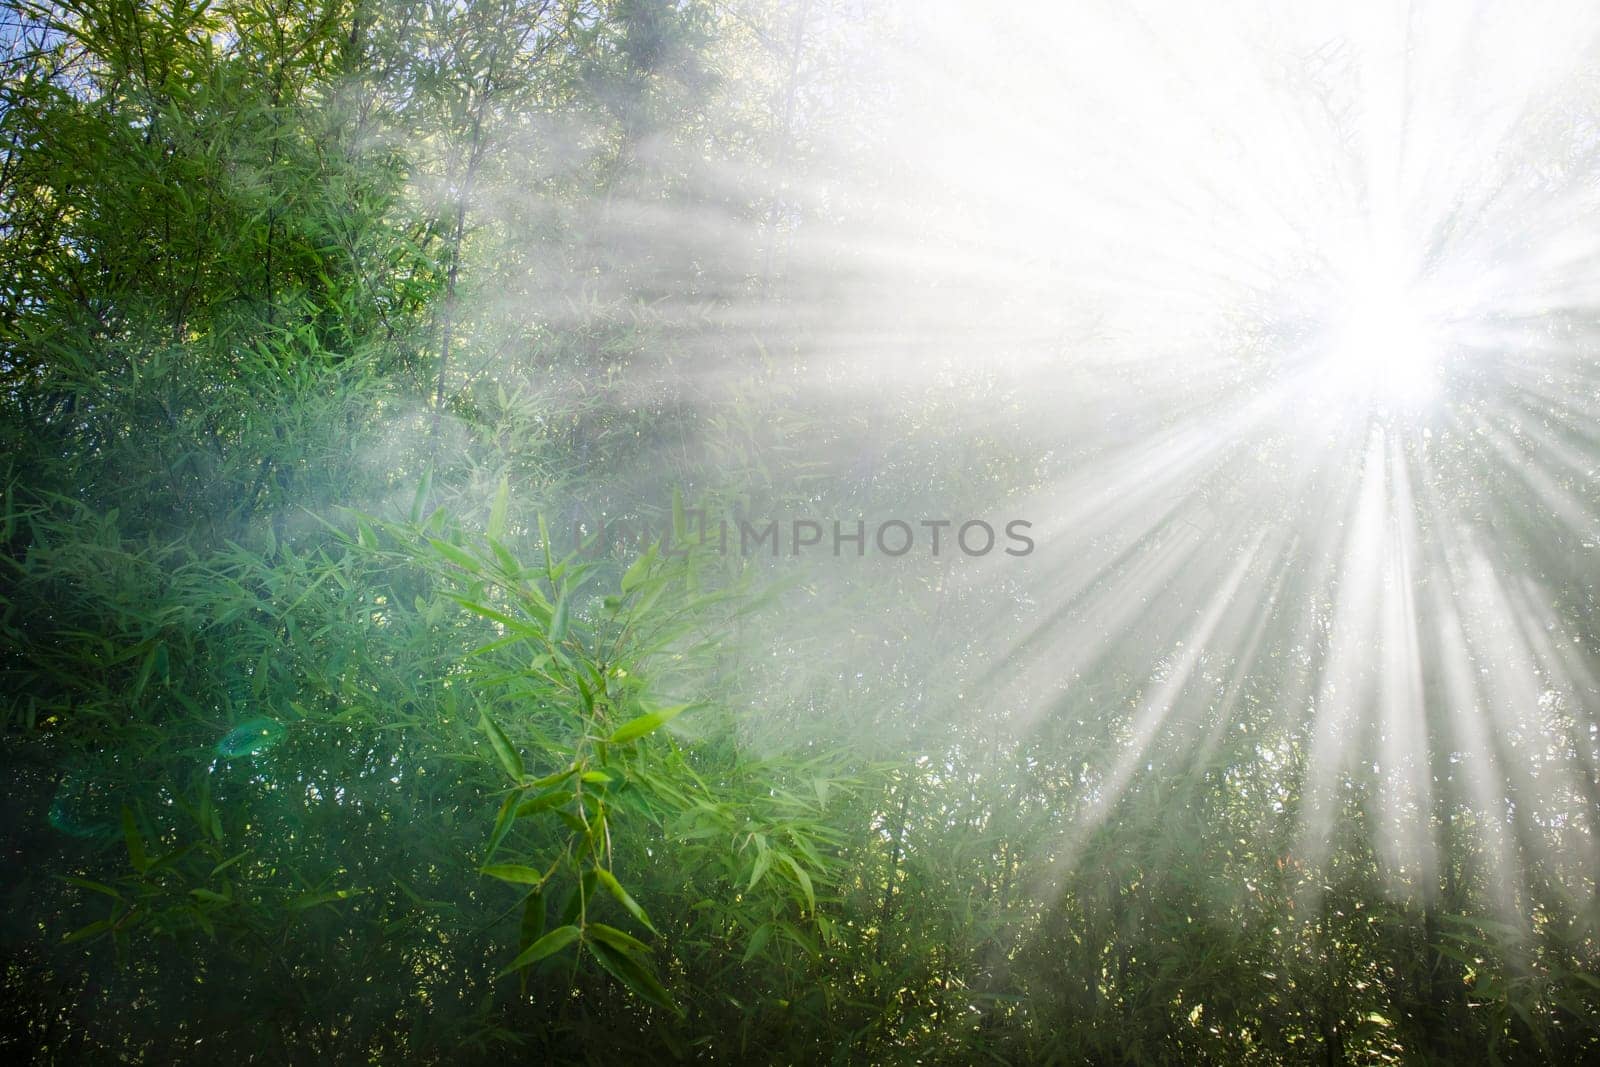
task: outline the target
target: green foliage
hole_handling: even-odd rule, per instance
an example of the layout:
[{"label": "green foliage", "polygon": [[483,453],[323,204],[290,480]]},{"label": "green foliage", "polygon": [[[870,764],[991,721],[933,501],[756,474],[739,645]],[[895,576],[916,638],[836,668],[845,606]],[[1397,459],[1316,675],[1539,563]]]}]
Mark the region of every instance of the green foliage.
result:
[{"label": "green foliage", "polygon": [[[1124,649],[1069,679],[1020,677],[938,637],[944,619],[1017,620],[1027,590],[905,569],[783,581],[692,532],[679,485],[715,519],[827,505],[842,516],[891,505],[867,458],[965,501],[1021,479],[1030,461],[996,447],[988,485],[955,485],[941,460],[884,444],[957,418],[927,400],[914,419],[853,434],[794,392],[774,353],[792,340],[721,329],[714,312],[740,293],[772,311],[774,198],[721,180],[803,149],[770,103],[803,81],[801,24],[782,4],[397,0],[38,3],[9,1],[0,122],[0,706],[5,728],[5,1049],[38,1061],[529,1062],[1370,1063],[1578,1061],[1600,1048],[1600,987],[1592,890],[1536,863],[1593,813],[1591,796],[1496,841],[1490,812],[1442,767],[1426,825],[1442,844],[1440,869],[1394,877],[1371,842],[1389,832],[1353,797],[1340,846],[1324,864],[1300,854],[1287,819],[1303,802],[1306,736],[1267,712],[1296,700],[1282,676],[1253,682],[1207,743],[1168,738],[1091,831],[1073,817],[1096,802],[1150,685]],[[708,250],[694,225],[634,232],[667,206],[767,235],[767,257],[735,237]],[[1060,693],[1058,716],[1020,731],[1004,713],[1016,686]],[[644,545],[605,541],[597,517],[673,531]],[[1528,882],[1508,889],[1495,864],[1522,853]],[[1293,637],[1278,635],[1265,658],[1298,663]],[[838,452],[853,473],[830,480],[823,455]],[[714,399],[693,391],[709,377],[732,385]],[[663,262],[687,277],[663,294]]]}]

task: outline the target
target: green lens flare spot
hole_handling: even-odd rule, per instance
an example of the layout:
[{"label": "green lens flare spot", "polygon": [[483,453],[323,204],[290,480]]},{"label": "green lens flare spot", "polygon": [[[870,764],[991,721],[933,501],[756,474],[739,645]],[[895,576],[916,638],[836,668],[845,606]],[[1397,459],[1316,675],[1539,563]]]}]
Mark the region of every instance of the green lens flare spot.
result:
[{"label": "green lens flare spot", "polygon": [[62,779],[48,811],[47,820],[53,828],[70,836],[87,839],[113,836],[119,833],[118,806],[113,802],[109,788],[90,779],[69,775]]},{"label": "green lens flare spot", "polygon": [[230,758],[264,752],[276,746],[282,739],[285,733],[285,727],[275,720],[268,718],[255,718],[242,723],[224,736],[217,744],[216,750],[219,755]]}]

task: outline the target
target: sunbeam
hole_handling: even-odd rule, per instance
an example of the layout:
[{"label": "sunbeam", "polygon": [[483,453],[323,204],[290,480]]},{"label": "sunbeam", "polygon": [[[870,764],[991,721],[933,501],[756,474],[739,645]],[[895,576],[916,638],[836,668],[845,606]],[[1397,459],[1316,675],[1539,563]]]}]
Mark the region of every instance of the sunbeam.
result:
[{"label": "sunbeam", "polygon": [[1600,6],[1592,0],[1011,0],[0,0],[0,860],[1,1049],[33,1063],[1377,1064],[1600,1062]]},{"label": "sunbeam", "polygon": [[[1468,28],[1441,5],[1354,4],[1290,18],[1272,5],[1239,4],[1228,19],[1172,7],[1014,7],[973,35],[961,15],[921,22],[890,59],[898,81],[928,87],[899,102],[893,194],[869,233],[838,235],[834,249],[868,261],[872,302],[853,308],[850,342],[817,354],[852,363],[865,337],[899,332],[873,316],[891,291],[897,319],[938,323],[907,358],[881,343],[869,387],[910,398],[935,366],[982,364],[999,383],[1024,383],[1022,397],[991,425],[1054,458],[1041,488],[1016,502],[1043,530],[1041,553],[1027,562],[1029,611],[992,602],[981,676],[1004,689],[1008,717],[1025,733],[1083,713],[1090,697],[1043,681],[1084,677],[1113,660],[1133,674],[1124,725],[1111,728],[1082,821],[1052,854],[1063,864],[1077,856],[1083,828],[1106,820],[1139,785],[1192,754],[1188,742],[1260,716],[1237,707],[1244,674],[1274,689],[1273,727],[1304,742],[1305,804],[1293,814],[1298,856],[1326,866],[1361,807],[1392,893],[1430,895],[1440,876],[1440,790],[1466,789],[1489,826],[1506,814],[1496,797],[1556,786],[1514,738],[1529,736],[1545,685],[1573,692],[1583,723],[1594,717],[1593,648],[1555,637],[1571,662],[1535,662],[1521,640],[1470,636],[1490,619],[1557,634],[1576,621],[1559,590],[1593,564],[1595,437],[1573,420],[1595,409],[1597,380],[1588,338],[1559,324],[1596,306],[1595,232],[1571,224],[1597,207],[1585,167],[1599,149],[1580,72],[1595,48],[1596,12],[1573,4],[1526,22],[1492,5]],[[1548,516],[1580,550],[1553,571],[1525,557],[1513,510]],[[1487,588],[1440,597],[1450,558],[1494,559],[1520,599]],[[963,570],[967,590],[1004,580],[1003,563],[984,559]],[[1591,845],[1543,861],[1592,871]],[[1202,682],[1206,663],[1225,663],[1223,697]],[[1280,637],[1264,656],[1259,620]]]}]

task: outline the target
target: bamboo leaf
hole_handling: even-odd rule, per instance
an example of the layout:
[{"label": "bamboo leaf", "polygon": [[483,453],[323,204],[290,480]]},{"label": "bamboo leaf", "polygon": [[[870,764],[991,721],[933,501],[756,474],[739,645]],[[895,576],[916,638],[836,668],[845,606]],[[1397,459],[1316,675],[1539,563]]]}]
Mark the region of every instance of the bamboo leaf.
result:
[{"label": "bamboo leaf", "polygon": [[549,633],[549,639],[552,644],[558,644],[565,639],[568,623],[568,609],[569,601],[567,588],[564,584],[558,591],[552,614]]},{"label": "bamboo leaf", "polygon": [[742,962],[748,962],[760,954],[769,942],[774,928],[771,923],[761,924],[751,937],[742,958]]},{"label": "bamboo leaf", "polygon": [[113,888],[102,883],[75,876],[66,876],[65,880],[70,883],[119,900],[122,899],[122,894]]},{"label": "bamboo leaf", "polygon": [[635,957],[614,947],[602,940],[596,939],[586,943],[597,962],[630,990],[641,998],[676,1014],[681,1013],[671,996],[651,970]]},{"label": "bamboo leaf", "polygon": [[503,539],[507,518],[507,510],[510,488],[508,476],[503,474],[494,497],[487,527],[487,536],[497,541]]},{"label": "bamboo leaf", "polygon": [[603,868],[595,868],[595,873],[600,882],[633,917],[652,932],[659,934],[642,907],[637,903],[618,881],[611,872]]},{"label": "bamboo leaf", "polygon": [[124,837],[131,863],[135,870],[142,874],[149,868],[149,862],[143,841],[130,808],[123,806],[121,810],[121,823]]},{"label": "bamboo leaf", "polygon": [[514,634],[526,637],[542,638],[544,632],[529,623],[461,596],[450,594],[452,600],[467,610],[501,624]]},{"label": "bamboo leaf", "polygon": [[624,952],[643,955],[651,952],[650,946],[623,931],[603,923],[591,922],[585,928],[589,934]]},{"label": "bamboo leaf", "polygon": [[495,864],[481,867],[479,873],[505,882],[535,886],[541,885],[545,879],[543,873],[531,867],[517,864]]},{"label": "bamboo leaf", "polygon": [[433,471],[431,463],[425,470],[423,475],[419,482],[413,501],[410,513],[410,522],[417,523],[421,518],[423,509],[431,492],[432,478]]},{"label": "bamboo leaf", "polygon": [[458,546],[437,538],[429,538],[429,543],[439,555],[475,575],[481,572],[481,562]]},{"label": "bamboo leaf", "polygon": [[620,582],[620,588],[625,594],[630,592],[644,581],[656,556],[656,546],[652,545],[625,570]]},{"label": "bamboo leaf", "polygon": [[772,852],[763,848],[758,854],[746,891],[752,891],[769,869],[772,861]]},{"label": "bamboo leaf", "polygon": [[521,803],[515,810],[515,817],[521,818],[556,807],[560,807],[571,801],[575,795],[569,790],[556,790],[532,798]]},{"label": "bamboo leaf", "polygon": [[99,920],[68,934],[63,939],[64,944],[80,942],[96,937],[112,929],[114,925],[110,920]]},{"label": "bamboo leaf", "polygon": [[810,876],[794,858],[785,853],[779,853],[779,857],[792,871],[806,899],[809,911],[815,913],[816,903],[814,889]]},{"label": "bamboo leaf", "polygon": [[565,925],[549,931],[516,957],[511,964],[501,971],[497,977],[504,977],[564,949],[580,938],[581,933],[578,927],[573,925]]},{"label": "bamboo leaf", "polygon": [[485,855],[486,859],[492,857],[514,824],[515,812],[521,792],[515,790],[508,793],[498,810],[495,823],[491,833],[489,844]]},{"label": "bamboo leaf", "polygon": [[534,789],[542,789],[564,781],[578,772],[579,767],[575,764],[563,770],[541,778],[530,783],[530,787]]},{"label": "bamboo leaf", "polygon": [[648,713],[630,720],[612,734],[608,739],[611,744],[622,744],[635,740],[652,732],[669,722],[692,705],[685,704]]},{"label": "bamboo leaf", "polygon": [[485,712],[480,712],[480,727],[484,730],[501,765],[514,780],[520,782],[524,775],[523,765],[520,755],[500,728]]}]

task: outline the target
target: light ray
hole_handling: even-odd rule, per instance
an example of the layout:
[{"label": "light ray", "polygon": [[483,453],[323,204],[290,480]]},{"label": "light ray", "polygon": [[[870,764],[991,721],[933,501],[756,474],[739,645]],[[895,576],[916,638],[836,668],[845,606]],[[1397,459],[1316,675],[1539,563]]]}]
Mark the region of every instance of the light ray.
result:
[{"label": "light ray", "polygon": [[[1594,760],[1595,651],[1564,639],[1598,540],[1595,334],[1577,326],[1600,310],[1600,197],[1586,178],[1600,154],[1595,108],[1579,75],[1597,53],[1600,11],[1561,3],[1528,18],[1510,5],[1281,5],[1241,2],[1227,19],[1188,5],[1019,5],[980,21],[949,4],[917,9],[916,27],[883,60],[903,92],[874,166],[873,214],[814,231],[797,256],[859,267],[860,299],[794,309],[814,334],[806,358],[830,391],[870,396],[889,422],[951,383],[971,428],[1043,454],[1038,490],[1002,499],[1035,522],[1041,549],[1014,581],[1002,560],[965,561],[953,576],[963,602],[986,605],[973,629],[986,635],[973,672],[1017,737],[1049,729],[1056,717],[1101,715],[1113,743],[1096,757],[1078,819],[1046,848],[1063,860],[1153,768],[1220,749],[1237,716],[1272,734],[1304,774],[1304,809],[1291,813],[1298,856],[1315,867],[1358,816],[1393,892],[1428,896],[1459,873],[1441,869],[1441,839],[1473,819],[1499,869],[1482,873],[1509,915],[1525,905],[1529,859],[1581,864],[1592,845],[1558,858],[1541,841],[1540,801],[1583,794]],[[1571,693],[1560,761],[1543,753],[1554,728],[1529,710]],[[1259,689],[1271,706],[1241,708],[1242,694]],[[1086,681],[1122,671],[1127,685]],[[1020,585],[1027,599],[990,595]]]}]

